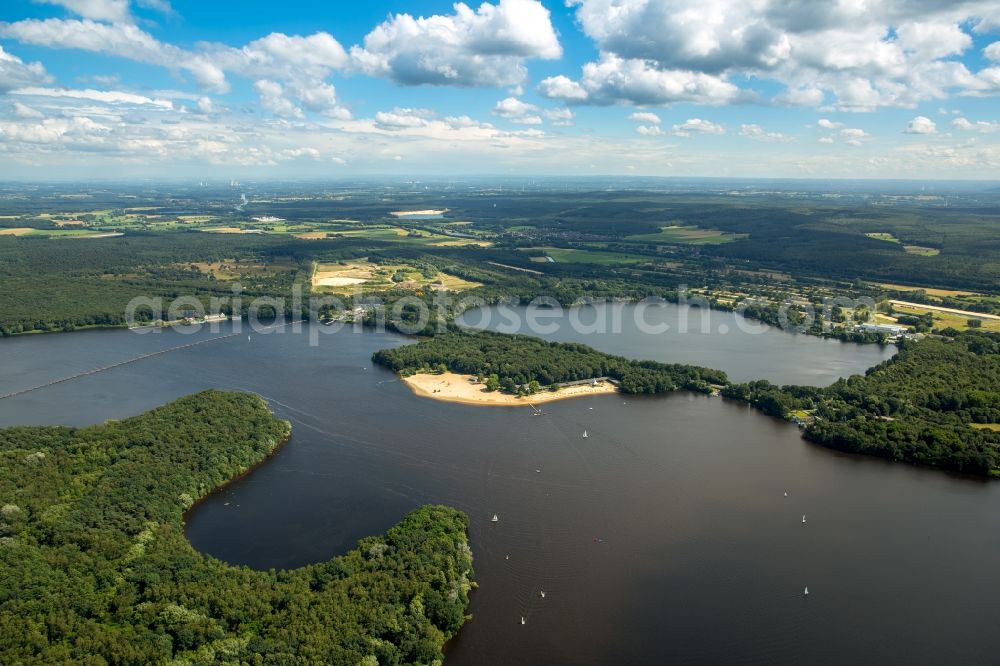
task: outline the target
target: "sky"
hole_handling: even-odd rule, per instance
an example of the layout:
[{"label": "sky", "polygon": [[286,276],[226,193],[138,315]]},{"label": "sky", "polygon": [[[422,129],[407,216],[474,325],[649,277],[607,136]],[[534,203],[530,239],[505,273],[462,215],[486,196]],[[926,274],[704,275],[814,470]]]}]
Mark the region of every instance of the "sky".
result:
[{"label": "sky", "polygon": [[395,2],[183,0],[3,0],[0,4],[0,180],[163,178],[338,178],[363,176],[532,175],[590,176],[603,175],[842,178],[1000,179],[1000,0],[490,0],[477,5],[430,0]]}]

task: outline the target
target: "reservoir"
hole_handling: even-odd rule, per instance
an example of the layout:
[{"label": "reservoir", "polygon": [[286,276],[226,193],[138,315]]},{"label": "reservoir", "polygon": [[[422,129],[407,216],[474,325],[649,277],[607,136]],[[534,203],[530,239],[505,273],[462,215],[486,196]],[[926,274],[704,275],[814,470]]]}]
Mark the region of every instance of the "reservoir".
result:
[{"label": "reservoir", "polygon": [[736,313],[667,303],[631,304],[619,302],[601,303],[565,309],[540,306],[506,305],[472,309],[459,318],[459,323],[469,330],[491,330],[504,333],[520,333],[558,342],[583,343],[603,352],[637,359],[696,365],[726,371],[733,382],[744,382],[765,379],[779,385],[789,384],[827,386],[839,378],[857,374],[892,357],[896,351],[895,346],[863,345],[802,334],[787,333],[779,328],[744,318]]},{"label": "reservoir", "polygon": [[[526,408],[483,408],[422,399],[369,359],[375,350],[411,342],[400,335],[343,330],[310,343],[305,332],[240,333],[97,331],[0,340],[0,395],[162,351],[166,353],[0,400],[0,425],[55,424],[84,425],[132,415],[206,387],[254,391],[267,398],[276,414],[293,422],[292,440],[259,469],[211,496],[188,517],[187,534],[196,549],[226,561],[261,568],[294,567],[344,553],[362,536],[385,531],[411,509],[428,502],[451,505],[468,513],[478,583],[469,611],[474,616],[447,650],[448,664],[740,662],[988,663],[1000,653],[994,601],[1000,585],[1000,484],[829,451],[802,441],[796,428],[722,399],[684,393],[661,397],[595,396],[546,404],[541,418]],[[604,351],[719,367],[740,381],[763,376],[778,382],[825,383],[887,358],[893,350],[847,345],[774,331],[747,339],[742,355],[726,335],[679,336],[653,353],[626,335],[615,349],[611,338],[591,334],[585,342]]]}]

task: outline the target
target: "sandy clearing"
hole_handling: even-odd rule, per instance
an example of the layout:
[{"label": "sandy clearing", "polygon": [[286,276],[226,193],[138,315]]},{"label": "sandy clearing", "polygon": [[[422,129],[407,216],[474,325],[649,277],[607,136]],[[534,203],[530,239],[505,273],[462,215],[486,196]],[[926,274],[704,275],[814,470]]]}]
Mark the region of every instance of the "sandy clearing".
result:
[{"label": "sandy clearing", "polygon": [[341,286],[348,286],[366,283],[368,280],[360,278],[344,277],[324,277],[314,280],[314,286],[330,286],[334,287]]},{"label": "sandy clearing", "polygon": [[566,387],[552,393],[546,389],[534,395],[521,398],[511,395],[498,392],[486,392],[482,384],[473,384],[474,376],[449,373],[439,374],[418,374],[402,379],[416,395],[443,401],[482,406],[526,406],[576,397],[616,393],[618,389],[612,383],[600,382],[596,386],[586,385]]},{"label": "sandy clearing", "polygon": [[448,209],[442,209],[438,210],[434,209],[427,209],[429,210],[405,211],[401,211],[391,212],[390,214],[397,217],[432,215],[443,215],[448,212]]}]

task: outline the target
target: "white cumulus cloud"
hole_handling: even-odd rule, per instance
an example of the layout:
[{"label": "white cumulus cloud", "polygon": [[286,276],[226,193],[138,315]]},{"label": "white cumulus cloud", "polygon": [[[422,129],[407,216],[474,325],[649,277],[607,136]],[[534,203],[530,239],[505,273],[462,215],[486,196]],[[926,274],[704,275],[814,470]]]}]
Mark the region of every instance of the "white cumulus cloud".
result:
[{"label": "white cumulus cloud", "polygon": [[7,52],[0,45],[0,93],[26,86],[50,82],[51,78],[40,63],[26,63],[16,56]]},{"label": "white cumulus cloud", "polygon": [[924,135],[935,134],[937,130],[936,124],[929,118],[924,116],[917,116],[910,121],[903,133]]},{"label": "white cumulus cloud", "polygon": [[990,121],[979,121],[973,122],[963,117],[959,117],[952,121],[951,126],[956,129],[966,131],[973,131],[986,134],[1000,131],[1000,122]]},{"label": "white cumulus cloud", "polygon": [[612,54],[602,54],[600,61],[585,64],[580,82],[575,82],[563,76],[547,78],[540,83],[539,92],[547,97],[562,99],[569,103],[585,102],[602,105],[621,103],[640,105],[661,105],[684,102],[716,105],[751,99],[751,95],[723,78],[710,74],[688,70],[660,70],[646,60],[621,58]]},{"label": "white cumulus cloud", "polygon": [[394,14],[364,37],[363,45],[352,47],[351,56],[358,68],[367,74],[386,77],[402,85],[441,85],[498,87],[518,85],[526,79],[525,60],[529,58],[554,59],[561,57],[562,51],[547,9],[538,0],[500,0],[497,4],[483,3],[475,10],[460,2],[454,5],[455,14],[414,18],[408,14]]},{"label": "white cumulus cloud", "polygon": [[[584,32],[593,40],[601,55],[599,61],[585,65],[578,83],[589,95],[577,99],[606,104],[609,99],[627,103],[636,99],[636,73],[646,69],[643,79],[697,80],[699,76],[716,79],[715,90],[747,77],[770,79],[786,86],[773,101],[786,105],[819,106],[831,99],[835,108],[864,112],[885,106],[912,107],[925,100],[945,98],[956,93],[985,95],[1000,92],[1000,72],[987,68],[975,73],[956,58],[973,47],[972,30],[983,32],[995,29],[1000,6],[996,0],[840,0],[822,3],[809,0],[568,0]],[[747,87],[740,94],[712,95],[713,103],[732,103],[746,100]],[[602,96],[594,95],[595,74],[603,74]],[[707,103],[707,95],[698,92],[683,100]],[[1000,47],[990,45],[985,54],[996,61]],[[568,79],[558,81],[560,90],[573,90]],[[660,96],[663,104],[679,100],[676,95]]]},{"label": "white cumulus cloud", "polygon": [[662,122],[660,117],[656,114],[651,112],[634,112],[629,116],[629,120],[640,123],[643,123],[649,125],[658,125]]},{"label": "white cumulus cloud", "polygon": [[672,129],[674,135],[679,136],[686,137],[692,134],[707,134],[718,135],[725,134],[725,130],[722,126],[707,120],[696,118],[692,118],[680,124],[675,124]]},{"label": "white cumulus cloud", "polygon": [[778,132],[771,132],[767,131],[758,124],[741,124],[740,129],[740,135],[749,138],[759,141],[770,142],[781,142],[788,141],[790,137]]},{"label": "white cumulus cloud", "polygon": [[533,125],[538,125],[542,123],[542,118],[538,114],[539,108],[532,104],[526,103],[514,97],[508,97],[496,103],[492,114],[518,124]]}]

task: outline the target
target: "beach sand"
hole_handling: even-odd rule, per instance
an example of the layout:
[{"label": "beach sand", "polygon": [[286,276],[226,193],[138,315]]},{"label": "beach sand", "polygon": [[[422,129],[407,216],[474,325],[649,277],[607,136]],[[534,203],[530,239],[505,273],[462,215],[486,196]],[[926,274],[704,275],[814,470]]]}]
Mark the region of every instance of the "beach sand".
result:
[{"label": "beach sand", "polygon": [[539,393],[521,398],[499,392],[486,392],[483,385],[471,383],[476,377],[452,373],[441,374],[418,374],[402,379],[417,395],[443,401],[482,406],[523,406],[582,396],[608,394],[617,392],[617,388],[609,382],[601,382],[595,386],[585,385],[566,387],[554,392],[544,388]]}]

